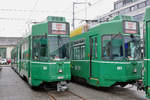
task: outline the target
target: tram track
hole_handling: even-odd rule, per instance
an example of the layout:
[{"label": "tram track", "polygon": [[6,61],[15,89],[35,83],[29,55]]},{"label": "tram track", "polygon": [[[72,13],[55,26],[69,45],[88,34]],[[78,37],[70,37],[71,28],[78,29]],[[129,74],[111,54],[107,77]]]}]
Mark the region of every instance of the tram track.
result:
[{"label": "tram track", "polygon": [[89,100],[85,98],[69,90],[63,92],[51,91],[50,91],[47,93],[50,100]]}]

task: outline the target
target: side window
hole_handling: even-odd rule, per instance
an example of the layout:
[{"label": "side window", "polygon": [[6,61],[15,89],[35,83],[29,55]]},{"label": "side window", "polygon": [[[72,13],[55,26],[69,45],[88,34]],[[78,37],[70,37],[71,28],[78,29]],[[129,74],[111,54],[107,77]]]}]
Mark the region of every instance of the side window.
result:
[{"label": "side window", "polygon": [[85,45],[82,45],[81,48],[81,59],[85,59]]},{"label": "side window", "polygon": [[89,40],[90,44],[90,58],[95,59],[99,58],[98,57],[98,47],[97,49],[98,44],[97,41],[98,43],[97,39],[97,35],[93,36],[90,36]]},{"label": "side window", "polygon": [[19,49],[20,47],[20,50],[19,55],[21,61],[22,57],[22,53],[21,55],[22,51],[22,45],[20,45]]},{"label": "side window", "polygon": [[106,59],[110,59],[111,53],[111,41],[110,43],[111,39],[111,35],[106,35],[102,36],[102,58]]},{"label": "side window", "polygon": [[23,45],[23,59],[28,59],[29,57],[29,53],[28,55],[29,50],[28,52],[29,46],[29,42],[26,40]]},{"label": "side window", "polygon": [[98,56],[97,51],[98,53],[97,46],[97,37],[95,37],[95,58],[99,57]]},{"label": "side window", "polygon": [[23,61],[24,57],[24,44],[21,45],[21,51],[22,49],[21,54],[21,58]]},{"label": "side window", "polygon": [[93,46],[93,38],[90,38],[90,55],[92,58],[94,53]]},{"label": "side window", "polygon": [[77,40],[73,42],[72,42],[71,46],[72,60],[81,60],[85,59],[85,40],[83,39],[79,39],[81,40]]},{"label": "side window", "polygon": [[38,39],[34,37],[33,36],[32,44],[33,42],[32,47],[33,47],[32,50],[32,58],[35,60],[39,60],[39,55],[40,57],[39,52],[39,47],[40,43],[39,45],[39,39]]}]

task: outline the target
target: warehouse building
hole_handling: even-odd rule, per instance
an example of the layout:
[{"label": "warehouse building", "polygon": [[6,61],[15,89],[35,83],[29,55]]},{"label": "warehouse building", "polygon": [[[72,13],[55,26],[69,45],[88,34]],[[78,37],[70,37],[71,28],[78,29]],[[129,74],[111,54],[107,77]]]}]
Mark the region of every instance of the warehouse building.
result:
[{"label": "warehouse building", "polygon": [[19,41],[23,38],[20,37],[0,37],[0,58],[11,58],[11,50],[15,47],[18,42]]}]

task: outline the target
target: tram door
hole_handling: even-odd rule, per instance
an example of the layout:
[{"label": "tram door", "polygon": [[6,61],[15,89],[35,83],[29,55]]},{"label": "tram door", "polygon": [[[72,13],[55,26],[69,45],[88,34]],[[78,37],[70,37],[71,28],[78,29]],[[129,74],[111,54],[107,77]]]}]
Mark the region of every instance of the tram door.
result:
[{"label": "tram door", "polygon": [[89,70],[90,76],[91,77],[95,78],[97,74],[96,75],[97,71],[96,69],[96,65],[95,61],[96,61],[98,57],[97,50],[98,52],[97,43],[98,38],[97,40],[97,35],[93,35],[95,36],[91,36],[89,39],[90,45],[90,63],[89,68],[90,66]]}]

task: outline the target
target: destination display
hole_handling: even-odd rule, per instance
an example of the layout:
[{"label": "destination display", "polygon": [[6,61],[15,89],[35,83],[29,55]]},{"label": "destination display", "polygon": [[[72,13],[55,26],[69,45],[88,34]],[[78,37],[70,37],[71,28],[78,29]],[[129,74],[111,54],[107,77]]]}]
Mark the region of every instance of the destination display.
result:
[{"label": "destination display", "polygon": [[124,31],[125,33],[129,33],[133,34],[138,33],[137,22],[135,22],[125,21],[124,24]]},{"label": "destination display", "polygon": [[51,34],[66,34],[66,24],[64,23],[52,23],[52,30]]}]

